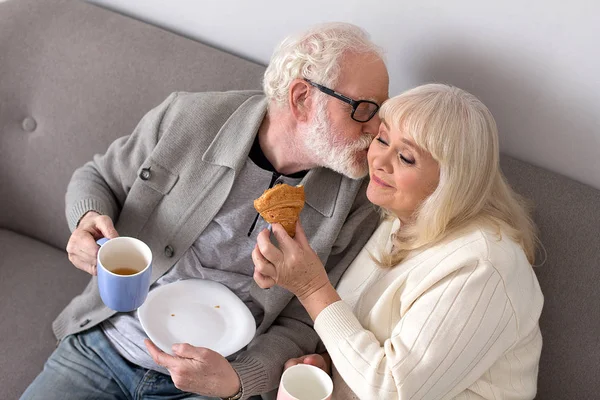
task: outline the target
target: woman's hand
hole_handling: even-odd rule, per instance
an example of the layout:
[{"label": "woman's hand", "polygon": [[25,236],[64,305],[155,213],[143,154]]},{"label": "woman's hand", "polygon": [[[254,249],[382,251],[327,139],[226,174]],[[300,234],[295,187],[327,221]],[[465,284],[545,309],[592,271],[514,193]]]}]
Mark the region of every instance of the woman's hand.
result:
[{"label": "woman's hand", "polygon": [[273,233],[279,244],[278,248],[270,242],[270,233],[266,228],[258,235],[257,244],[252,253],[252,258],[255,266],[254,279],[261,288],[267,288],[277,285],[287,289],[298,297],[301,301],[326,286],[330,284],[326,271],[318,256],[310,246],[299,221],[296,226],[295,238],[291,238],[280,224],[272,224]]},{"label": "woman's hand", "polygon": [[307,364],[315,366],[321,369],[327,373],[327,374],[331,375],[331,360],[328,353],[323,353],[321,354],[312,354],[303,356],[298,358],[294,358],[287,361],[284,366],[284,371],[290,367],[295,365],[302,364]]}]

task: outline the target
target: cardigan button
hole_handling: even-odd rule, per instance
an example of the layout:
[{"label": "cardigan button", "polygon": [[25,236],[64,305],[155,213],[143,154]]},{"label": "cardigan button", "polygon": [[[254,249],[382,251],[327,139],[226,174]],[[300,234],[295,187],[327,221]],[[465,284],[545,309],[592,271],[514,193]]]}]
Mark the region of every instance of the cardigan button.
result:
[{"label": "cardigan button", "polygon": [[167,245],[164,250],[164,253],[167,258],[169,258],[173,257],[174,253],[174,250],[172,246],[168,245]]},{"label": "cardigan button", "polygon": [[143,169],[142,169],[139,176],[140,178],[141,179],[145,181],[151,178],[151,173],[150,168],[145,168]]}]

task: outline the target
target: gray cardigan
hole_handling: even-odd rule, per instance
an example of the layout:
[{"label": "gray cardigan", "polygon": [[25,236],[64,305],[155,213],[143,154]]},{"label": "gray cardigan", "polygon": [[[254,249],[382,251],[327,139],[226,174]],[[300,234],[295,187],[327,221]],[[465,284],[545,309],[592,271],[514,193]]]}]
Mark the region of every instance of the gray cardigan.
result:
[{"label": "gray cardigan", "polygon": [[[69,226],[72,231],[85,212],[93,210],[111,217],[120,235],[136,237],[146,242],[153,251],[153,282],[169,270],[190,247],[221,207],[246,159],[258,129],[266,113],[267,101],[261,92],[246,91],[217,93],[174,93],[144,117],[131,135],[116,140],[103,155],[98,155],[74,173],[66,193],[66,210]],[[365,194],[366,181],[349,179],[326,168],[314,168],[302,180],[306,193],[306,204],[317,212],[301,214],[302,223],[312,246],[325,264],[332,282],[336,284],[346,268],[369,238],[379,220]],[[255,283],[251,290],[252,299],[264,308],[264,317],[253,340],[232,364],[240,376],[245,398],[251,395],[265,393],[277,387],[283,365],[287,359],[316,351],[319,340],[312,327],[312,321],[292,293],[278,287],[263,291]],[[91,328],[115,314],[103,305],[98,292],[96,280],[94,276],[83,293],[72,300],[53,323],[54,332],[58,339]]]}]

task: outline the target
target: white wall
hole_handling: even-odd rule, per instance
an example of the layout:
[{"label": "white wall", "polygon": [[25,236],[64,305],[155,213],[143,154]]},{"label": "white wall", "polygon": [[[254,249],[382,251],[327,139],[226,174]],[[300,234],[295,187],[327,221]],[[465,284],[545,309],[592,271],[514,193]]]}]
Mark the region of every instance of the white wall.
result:
[{"label": "white wall", "polygon": [[387,50],[392,95],[418,84],[434,80],[453,84],[468,90],[480,97],[492,111],[499,124],[503,151],[519,158],[555,171],[600,188],[600,1],[594,0],[457,0],[453,1],[431,0],[410,1],[384,0],[369,1],[361,0],[306,0],[300,1],[278,0],[249,1],[243,0],[199,1],[191,0],[89,0],[262,63],[268,63],[272,49],[283,36],[317,22],[336,20],[353,22],[367,29],[375,41]]}]

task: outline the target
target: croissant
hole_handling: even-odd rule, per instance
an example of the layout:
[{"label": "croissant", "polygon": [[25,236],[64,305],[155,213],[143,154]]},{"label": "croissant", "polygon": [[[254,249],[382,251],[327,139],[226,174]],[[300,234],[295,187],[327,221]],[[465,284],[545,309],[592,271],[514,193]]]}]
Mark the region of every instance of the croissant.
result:
[{"label": "croissant", "polygon": [[278,223],[282,225],[290,237],[295,237],[295,226],[305,202],[305,195],[303,186],[298,186],[294,187],[286,184],[278,184],[264,192],[258,199],[254,200],[254,207],[260,214],[264,220],[271,224]]}]

